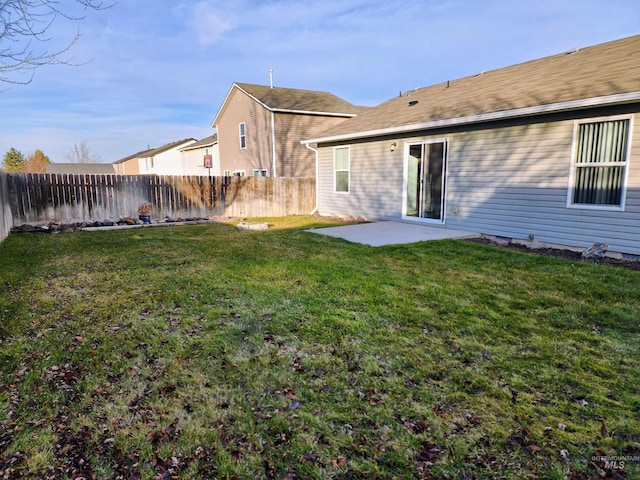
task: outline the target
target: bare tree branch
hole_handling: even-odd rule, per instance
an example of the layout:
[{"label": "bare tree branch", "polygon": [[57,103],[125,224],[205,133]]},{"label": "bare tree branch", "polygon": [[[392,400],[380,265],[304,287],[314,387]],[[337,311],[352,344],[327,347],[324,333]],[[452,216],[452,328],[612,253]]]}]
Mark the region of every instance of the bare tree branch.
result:
[{"label": "bare tree branch", "polygon": [[93,151],[86,140],[82,140],[79,144],[75,142],[73,148],[69,152],[65,154],[65,158],[68,162],[73,163],[99,163],[102,161],[102,157],[94,152]]},{"label": "bare tree branch", "polygon": [[[114,4],[105,4],[103,0],[72,0],[41,0],[0,0],[0,82],[16,84],[30,84],[37,68],[47,65],[64,65],[77,66],[71,58],[64,58],[81,36],[78,30],[65,47],[53,50],[37,47],[51,40],[46,34],[54,22],[59,16],[71,21],[80,21],[84,19],[87,10],[102,10],[112,7]],[[64,7],[59,5],[64,2]]]}]

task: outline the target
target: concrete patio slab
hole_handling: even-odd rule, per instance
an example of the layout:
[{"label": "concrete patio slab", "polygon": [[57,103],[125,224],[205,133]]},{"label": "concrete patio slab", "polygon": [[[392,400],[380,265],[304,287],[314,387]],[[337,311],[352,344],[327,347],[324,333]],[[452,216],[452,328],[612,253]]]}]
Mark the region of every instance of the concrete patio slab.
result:
[{"label": "concrete patio slab", "polygon": [[344,239],[351,242],[365,244],[375,247],[394,244],[405,244],[423,241],[458,238],[470,238],[479,237],[479,233],[456,230],[436,226],[392,221],[379,221],[381,222],[366,223],[334,227],[312,229],[306,231],[310,232]]}]

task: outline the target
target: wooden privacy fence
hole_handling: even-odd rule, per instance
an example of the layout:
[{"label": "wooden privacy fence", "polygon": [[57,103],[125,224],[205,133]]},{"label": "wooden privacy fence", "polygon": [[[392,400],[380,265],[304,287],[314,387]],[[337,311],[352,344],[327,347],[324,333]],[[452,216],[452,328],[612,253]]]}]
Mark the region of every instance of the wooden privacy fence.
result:
[{"label": "wooden privacy fence", "polygon": [[7,174],[0,173],[0,241],[7,237],[13,225],[13,219],[10,204],[8,182]]},{"label": "wooden privacy fence", "polygon": [[59,174],[7,174],[6,178],[14,227],[23,224],[55,221],[68,222],[115,220],[127,217],[137,218],[137,207],[142,203],[151,203],[153,207],[152,219],[165,218],[197,218],[217,215],[235,217],[279,216],[309,214],[315,207],[315,178],[164,176],[81,175]]}]

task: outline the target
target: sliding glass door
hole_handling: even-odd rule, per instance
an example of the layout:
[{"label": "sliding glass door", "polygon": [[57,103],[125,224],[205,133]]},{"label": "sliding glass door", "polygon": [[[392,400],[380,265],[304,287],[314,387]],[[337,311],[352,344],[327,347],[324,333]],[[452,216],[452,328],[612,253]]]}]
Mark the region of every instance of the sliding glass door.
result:
[{"label": "sliding glass door", "polygon": [[443,221],[444,217],[445,182],[446,158],[446,140],[434,142],[409,145],[407,160],[407,182],[405,202],[406,208],[404,214],[408,217],[422,218]]}]

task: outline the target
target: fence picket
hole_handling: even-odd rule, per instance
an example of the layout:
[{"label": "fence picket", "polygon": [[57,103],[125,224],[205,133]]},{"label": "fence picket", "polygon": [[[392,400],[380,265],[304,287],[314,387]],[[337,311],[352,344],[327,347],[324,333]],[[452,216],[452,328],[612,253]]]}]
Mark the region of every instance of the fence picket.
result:
[{"label": "fence picket", "polygon": [[315,178],[207,177],[94,175],[48,174],[4,174],[6,178],[8,201],[11,208],[14,227],[23,223],[96,221],[113,220],[129,217],[137,218],[137,206],[145,201],[154,204],[153,218],[189,218],[222,215],[233,217],[276,216],[307,214],[315,207]]}]

